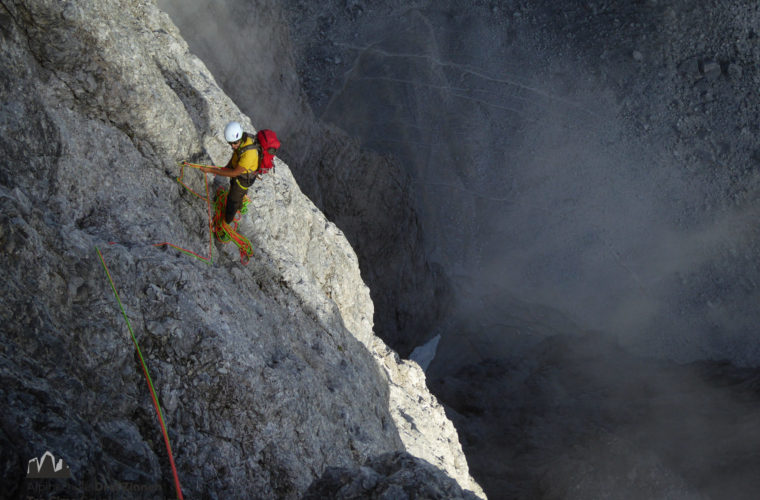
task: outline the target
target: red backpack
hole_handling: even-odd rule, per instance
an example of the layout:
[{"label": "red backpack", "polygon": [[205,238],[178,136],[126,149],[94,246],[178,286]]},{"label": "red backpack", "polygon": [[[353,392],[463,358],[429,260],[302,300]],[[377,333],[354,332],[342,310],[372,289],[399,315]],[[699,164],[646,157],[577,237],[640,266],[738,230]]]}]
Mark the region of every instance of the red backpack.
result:
[{"label": "red backpack", "polygon": [[271,130],[265,129],[257,132],[255,136],[245,133],[243,134],[252,138],[253,144],[241,148],[240,153],[249,149],[256,148],[259,153],[259,161],[258,172],[262,174],[268,173],[274,166],[273,162],[275,153],[281,144],[277,137],[275,132]]}]

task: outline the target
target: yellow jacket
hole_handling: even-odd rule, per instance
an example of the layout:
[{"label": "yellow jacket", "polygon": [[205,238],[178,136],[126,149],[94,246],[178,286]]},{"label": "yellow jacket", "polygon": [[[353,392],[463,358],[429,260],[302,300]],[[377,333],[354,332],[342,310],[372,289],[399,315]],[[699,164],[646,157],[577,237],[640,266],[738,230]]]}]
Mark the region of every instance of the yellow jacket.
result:
[{"label": "yellow jacket", "polygon": [[246,135],[244,140],[237,149],[234,150],[229,165],[233,169],[239,166],[245,170],[245,174],[254,173],[258,168],[259,161],[257,148],[254,147],[246,148],[246,146],[253,146],[253,141],[250,136]]}]

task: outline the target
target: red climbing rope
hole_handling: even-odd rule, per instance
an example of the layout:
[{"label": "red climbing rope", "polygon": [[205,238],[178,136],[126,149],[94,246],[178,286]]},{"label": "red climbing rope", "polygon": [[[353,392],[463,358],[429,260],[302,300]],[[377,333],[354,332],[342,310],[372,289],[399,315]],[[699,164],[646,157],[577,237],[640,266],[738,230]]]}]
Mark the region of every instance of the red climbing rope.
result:
[{"label": "red climbing rope", "polygon": [[213,242],[211,220],[212,222],[211,211],[211,202],[209,194],[208,178],[204,175],[206,193],[205,197],[201,195],[188,186],[183,181],[185,172],[184,167],[186,166],[194,168],[199,168],[201,165],[185,162],[181,162],[181,172],[177,180],[184,188],[199,198],[207,202],[207,206],[209,225],[209,257],[204,257],[190,250],[178,246],[168,242],[159,243],[152,245],[157,247],[164,246],[168,246],[199,259],[210,264],[213,263],[212,251],[213,247]]},{"label": "red climbing rope", "polygon": [[123,306],[111,276],[101,252],[98,247],[95,247],[107,276],[124,318],[140,360],[145,377],[148,384],[153,402],[158,418],[163,435],[173,475],[177,497],[179,500],[183,500],[182,491],[166,427],[162,412],[155,389],[137,340]]},{"label": "red climbing rope", "polygon": [[195,257],[210,264],[213,264],[213,239],[211,233],[211,202],[209,193],[208,179],[204,173],[204,177],[206,195],[205,197],[196,192],[183,182],[185,172],[184,167],[187,166],[194,168],[198,168],[201,166],[199,165],[186,162],[180,162],[181,168],[180,176],[176,179],[184,188],[199,198],[207,202],[207,208],[209,224],[209,257],[204,257],[196,253],[168,242],[159,243],[154,245],[152,245],[157,247],[165,245],[176,249],[187,254]]}]

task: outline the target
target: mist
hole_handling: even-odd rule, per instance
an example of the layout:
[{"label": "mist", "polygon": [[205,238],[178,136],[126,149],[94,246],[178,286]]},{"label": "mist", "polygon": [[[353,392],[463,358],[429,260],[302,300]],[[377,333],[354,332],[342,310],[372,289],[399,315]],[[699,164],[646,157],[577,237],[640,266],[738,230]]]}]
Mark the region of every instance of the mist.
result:
[{"label": "mist", "polygon": [[[358,138],[367,149],[393,156],[410,176],[429,260],[440,265],[453,284],[454,298],[448,314],[425,337],[441,336],[427,382],[450,409],[474,474],[491,498],[700,498],[728,492],[732,498],[751,498],[757,488],[758,403],[757,390],[760,259],[758,145],[760,102],[756,92],[760,54],[754,27],[760,25],[759,8],[737,0],[697,6],[690,2],[341,2],[183,2],[161,1],[195,50],[254,122],[275,123],[291,135],[292,161],[310,162],[309,148],[294,131],[329,123]],[[288,26],[290,41],[271,62],[241,65],[234,38],[245,32],[247,16],[258,15]],[[281,76],[287,81],[281,96],[256,96],[256,80]]]},{"label": "mist", "polygon": [[[736,204],[731,191],[711,170],[730,170],[756,184],[758,175],[746,158],[737,165],[726,165],[720,157],[697,166],[684,148],[686,134],[676,135],[671,131],[684,117],[670,109],[674,92],[669,81],[661,83],[626,48],[608,47],[598,58],[580,51],[585,47],[555,46],[557,33],[530,33],[531,26],[517,25],[496,7],[457,10],[453,5],[389,10],[388,24],[358,17],[345,28],[336,20],[329,42],[307,43],[307,50],[324,51],[326,46],[340,55],[324,59],[349,61],[332,74],[322,69],[319,81],[327,80],[328,97],[314,102],[318,117],[358,134],[369,148],[393,153],[413,174],[430,257],[441,264],[457,282],[459,306],[465,300],[478,301],[477,289],[498,287],[533,303],[552,305],[591,329],[603,331],[642,353],[684,361],[728,358],[743,364],[755,364],[758,352],[755,334],[758,266],[740,255],[757,249],[756,206],[749,197]],[[662,8],[643,6],[639,15],[639,48],[648,41],[654,51],[677,45],[665,35],[656,44],[648,38],[668,29]],[[577,37],[601,37],[601,44],[615,42],[616,33],[603,33],[580,25]],[[717,290],[717,281],[736,281],[741,274],[746,280],[743,290]],[[573,26],[544,24],[538,29],[568,32]],[[554,16],[536,7],[534,15]],[[727,123],[739,131],[747,124]]]}]

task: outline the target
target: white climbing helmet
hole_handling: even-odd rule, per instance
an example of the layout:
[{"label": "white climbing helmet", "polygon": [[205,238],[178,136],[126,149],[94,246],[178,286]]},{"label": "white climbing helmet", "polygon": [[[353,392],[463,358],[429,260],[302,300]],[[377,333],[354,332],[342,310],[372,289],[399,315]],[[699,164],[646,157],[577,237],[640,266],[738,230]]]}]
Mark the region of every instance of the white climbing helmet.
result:
[{"label": "white climbing helmet", "polygon": [[235,121],[232,121],[227,124],[225,128],[224,133],[225,140],[229,143],[236,142],[242,138],[243,132],[242,128],[239,122]]}]

